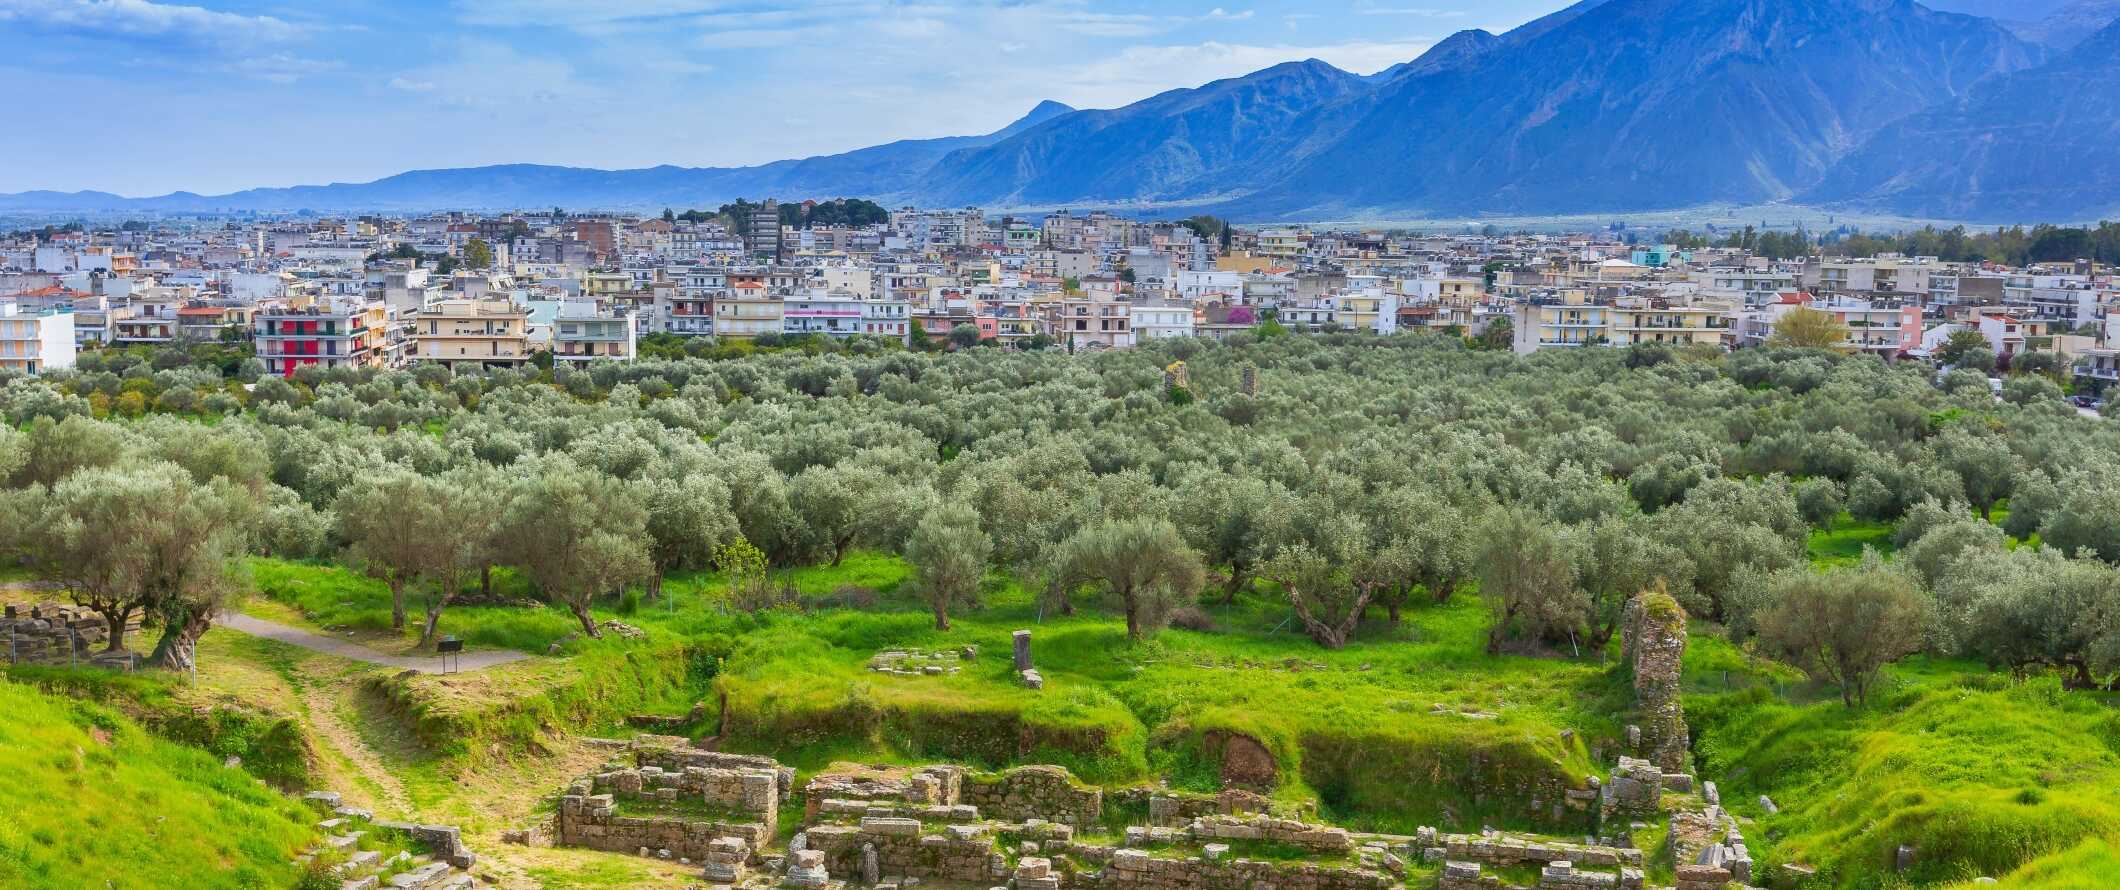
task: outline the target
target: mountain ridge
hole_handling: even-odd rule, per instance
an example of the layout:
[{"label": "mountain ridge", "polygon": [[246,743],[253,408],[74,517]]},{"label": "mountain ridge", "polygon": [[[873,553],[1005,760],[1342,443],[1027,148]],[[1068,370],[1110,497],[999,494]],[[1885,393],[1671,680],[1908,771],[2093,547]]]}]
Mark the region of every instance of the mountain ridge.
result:
[{"label": "mountain ridge", "polygon": [[[1313,58],[1158,94],[1118,108],[1077,110],[1049,101],[1009,126],[982,136],[906,140],[840,153],[739,168],[655,167],[623,171],[521,164],[410,172],[366,183],[122,200],[106,193],[0,195],[0,211],[41,203],[172,211],[497,209],[554,205],[623,209],[714,205],[739,197],[857,197],[930,206],[1179,208],[1258,220],[1488,214],[1537,215],[1643,211],[1803,200],[1850,206],[1901,199],[1840,175],[1851,158],[1871,158],[1868,175],[1902,181],[1891,166],[1920,167],[1926,158],[1919,145],[1868,149],[1899,122],[1953,107],[1981,87],[2074,54],[2050,52],[1991,19],[1930,8],[1942,0],[1583,0],[1500,35],[1472,29],[1453,34],[1418,57],[1363,77]],[[2081,204],[2057,193],[2057,168],[2017,191],[2045,197],[1996,205],[2012,213],[2076,212]],[[2043,113],[2065,98],[2022,96],[2029,114]],[[2073,0],[2060,16],[2120,0]],[[1986,208],[1961,201],[1956,212],[1986,217]],[[2101,41],[2089,50],[2120,63]]]}]

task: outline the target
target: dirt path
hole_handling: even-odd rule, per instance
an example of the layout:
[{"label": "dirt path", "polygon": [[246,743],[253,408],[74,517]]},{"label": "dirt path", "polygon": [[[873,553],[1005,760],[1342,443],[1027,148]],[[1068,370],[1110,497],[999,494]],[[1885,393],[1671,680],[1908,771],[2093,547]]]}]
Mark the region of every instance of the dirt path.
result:
[{"label": "dirt path", "polygon": [[359,694],[354,684],[318,675],[306,664],[296,684],[308,725],[319,745],[329,748],[324,757],[336,760],[326,767],[331,772],[341,774],[341,792],[371,796],[370,804],[383,818],[404,818],[413,815],[414,807],[405,787],[382,757],[348,721],[348,713],[358,713],[352,696]]},{"label": "dirt path", "polygon": [[[216,626],[363,663],[423,673],[440,673],[441,659],[434,657],[391,656],[355,643],[239,613],[229,613],[217,619]],[[452,659],[451,671],[473,671],[530,658],[526,653],[509,650],[483,650],[462,653],[461,659]]]}]

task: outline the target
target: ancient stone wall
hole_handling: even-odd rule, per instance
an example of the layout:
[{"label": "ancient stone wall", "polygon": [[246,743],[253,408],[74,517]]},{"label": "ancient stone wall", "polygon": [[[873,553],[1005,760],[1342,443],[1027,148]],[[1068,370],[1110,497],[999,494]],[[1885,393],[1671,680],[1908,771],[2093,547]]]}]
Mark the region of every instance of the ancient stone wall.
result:
[{"label": "ancient stone wall", "polygon": [[[1604,871],[1587,871],[1576,868],[1576,862],[1556,861],[1543,865],[1534,890],[1643,890],[1643,873],[1639,868],[1623,867],[1616,872]],[[1526,890],[1518,886],[1505,882],[1497,875],[1486,874],[1479,863],[1467,861],[1451,861],[1446,863],[1437,883],[1439,890]]]},{"label": "ancient stone wall", "polygon": [[783,766],[770,757],[724,753],[692,747],[689,740],[674,736],[640,735],[628,745],[627,749],[637,767],[656,767],[668,773],[680,773],[691,767],[730,770],[754,769],[772,771],[776,777],[777,793],[782,800],[792,796],[795,770]]},{"label": "ancient stone wall", "polygon": [[619,814],[613,794],[588,795],[571,793],[562,797],[556,821],[556,844],[613,852],[662,854],[696,860],[707,860],[713,840],[726,837],[741,838],[750,849],[758,849],[773,837],[773,828],[759,822],[744,823],[656,816],[628,816]]},{"label": "ancient stone wall", "polygon": [[1669,594],[1659,589],[1641,593],[1629,602],[1623,622],[1623,650],[1632,667],[1641,731],[1635,753],[1669,773],[1687,773],[1690,743],[1681,700],[1681,666],[1687,640],[1686,613]]},{"label": "ancient stone wall", "polygon": [[[1362,868],[1229,857],[1225,855],[1176,858],[1153,855],[1147,851],[1131,849],[1111,849],[1099,869],[1063,873],[1061,885],[1069,890],[1226,890],[1230,888],[1269,887],[1279,890],[1383,890],[1398,886],[1397,878],[1379,871]],[[1098,858],[1079,845],[1069,845],[1066,851],[1093,860]]]},{"label": "ancient stone wall", "polygon": [[1242,789],[1227,789],[1214,795],[1159,791],[1151,789],[1127,789],[1107,793],[1114,798],[1123,795],[1136,799],[1128,802],[1138,806],[1145,800],[1150,826],[1182,827],[1201,817],[1217,815],[1237,815],[1272,812],[1272,801],[1262,795]]},{"label": "ancient stone wall", "polygon": [[[42,603],[33,605],[8,604],[0,618],[0,645],[7,646],[0,653],[10,664],[33,664],[55,666],[95,665],[128,671],[137,666],[138,656],[128,652],[105,653],[101,651],[108,639],[108,624],[101,615],[83,607],[53,603]],[[139,624],[135,620],[130,629],[137,630]]]},{"label": "ancient stone wall", "polygon": [[620,769],[597,774],[592,779],[592,793],[610,793],[620,800],[650,799],[668,803],[687,801],[731,810],[771,824],[777,819],[779,800],[778,787],[775,772],[762,769],[726,769],[692,766],[675,773],[653,766],[636,769]]},{"label": "ancient stone wall", "polygon": [[1214,816],[1198,818],[1189,827],[1189,832],[1194,839],[1202,841],[1217,840],[1263,841],[1286,844],[1319,854],[1346,854],[1354,848],[1351,837],[1344,828],[1315,825],[1297,820],[1261,815],[1247,816]]},{"label": "ancient stone wall", "polygon": [[1103,800],[1102,789],[1080,785],[1066,769],[1056,766],[1026,766],[1008,770],[996,776],[964,776],[958,800],[976,807],[990,818],[1013,820],[1039,819],[1079,826],[1094,824],[1101,819]]},{"label": "ancient stone wall", "polygon": [[981,816],[977,807],[961,804],[951,805],[941,804],[925,805],[886,800],[865,800],[825,799],[820,801],[806,801],[806,809],[811,821],[823,820],[846,821],[874,817],[909,818],[928,823],[968,823],[980,821]]},{"label": "ancient stone wall", "polygon": [[1424,850],[1424,858],[1443,858],[1450,861],[1465,861],[1506,867],[1527,864],[1545,864],[1557,861],[1567,861],[1578,866],[1619,867],[1623,866],[1641,868],[1645,857],[1640,849],[1570,843],[1501,833],[1467,834],[1439,834],[1425,827],[1415,839],[1415,846]]},{"label": "ancient stone wall", "polygon": [[827,870],[836,877],[862,873],[865,855],[873,851],[880,874],[931,880],[996,883],[1007,876],[1007,862],[985,825],[948,825],[939,833],[925,833],[919,820],[872,816],[855,825],[816,825],[803,831],[803,848],[824,852]]}]

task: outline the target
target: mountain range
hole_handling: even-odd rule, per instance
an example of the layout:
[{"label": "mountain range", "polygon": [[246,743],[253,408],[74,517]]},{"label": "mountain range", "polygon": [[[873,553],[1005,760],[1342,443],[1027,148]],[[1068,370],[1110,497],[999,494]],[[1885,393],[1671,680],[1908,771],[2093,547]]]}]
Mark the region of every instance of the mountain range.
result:
[{"label": "mountain range", "polygon": [[1784,202],[1962,221],[2082,221],[2120,207],[2120,0],[1585,0],[1501,35],[1466,30],[1438,43],[1421,57],[1363,77],[1311,59],[1159,95],[1117,109],[1079,110],[1049,101],[1007,128],[981,136],[905,141],[839,154],[740,168],[661,167],[615,171],[531,165],[416,171],[365,183],[132,199],[97,192],[0,194],[0,212],[402,211],[557,206],[611,208],[709,207],[739,197],[863,197],[886,202],[997,209],[1084,206],[1215,213],[1245,220],[1579,214]]}]

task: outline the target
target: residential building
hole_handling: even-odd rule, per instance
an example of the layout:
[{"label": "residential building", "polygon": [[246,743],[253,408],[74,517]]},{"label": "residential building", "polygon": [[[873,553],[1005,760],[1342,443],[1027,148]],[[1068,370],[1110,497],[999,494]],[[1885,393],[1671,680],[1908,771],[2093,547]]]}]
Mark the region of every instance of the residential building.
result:
[{"label": "residential building", "polygon": [[341,299],[300,305],[278,305],[260,309],[254,317],[254,336],[258,358],[265,363],[268,373],[286,376],[305,366],[338,367],[373,367],[385,364],[388,309],[384,304]]},{"label": "residential building", "polygon": [[437,302],[415,316],[408,359],[415,362],[435,361],[445,364],[520,365],[529,361],[529,310],[509,299],[450,299]]},{"label": "residential building", "polygon": [[1130,325],[1136,344],[1155,340],[1194,337],[1194,310],[1187,304],[1147,303],[1132,303],[1129,308]]},{"label": "residential building", "polygon": [[551,351],[555,361],[584,363],[597,360],[630,361],[636,357],[637,333],[632,311],[610,308],[594,299],[580,298],[562,300],[552,324]]},{"label": "residential building", "polygon": [[73,314],[70,309],[57,307],[35,310],[26,309],[17,302],[0,302],[0,370],[36,376],[49,372],[74,367],[76,347]]}]

